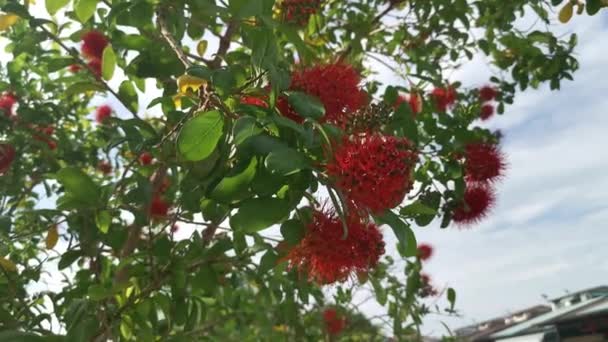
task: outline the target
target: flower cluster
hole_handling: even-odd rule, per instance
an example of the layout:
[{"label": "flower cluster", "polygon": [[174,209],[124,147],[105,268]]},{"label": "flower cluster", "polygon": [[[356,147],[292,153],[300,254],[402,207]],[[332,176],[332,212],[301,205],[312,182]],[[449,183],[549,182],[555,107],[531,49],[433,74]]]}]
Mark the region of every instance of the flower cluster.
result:
[{"label": "flower cluster", "polygon": [[408,103],[410,109],[414,116],[418,115],[422,110],[422,98],[420,94],[416,92],[413,92],[408,95],[399,95],[394,105],[396,110],[402,103]]},{"label": "flower cluster", "polygon": [[[359,73],[351,66],[340,62],[332,64],[320,65],[295,71],[292,75],[290,90],[301,91],[318,98],[324,106],[325,110],[325,115],[321,121],[344,127],[349,121],[349,116],[353,115],[367,103],[367,95],[359,87],[361,80]],[[297,122],[302,122],[303,118],[290,106],[286,98],[282,97],[277,101],[277,107],[283,115]]]},{"label": "flower cluster", "polygon": [[480,119],[484,121],[490,119],[494,115],[495,111],[494,106],[490,102],[494,100],[498,96],[498,92],[493,86],[485,85],[479,89],[479,97],[482,102],[480,113]]},{"label": "flower cluster", "polygon": [[95,119],[98,124],[102,124],[110,117],[112,113],[112,109],[110,106],[106,105],[102,105],[96,109],[95,115]]},{"label": "flower cluster", "polygon": [[50,150],[55,150],[57,146],[56,140],[53,140],[52,136],[54,132],[54,127],[49,125],[50,126],[31,126],[32,129],[37,132],[32,135],[33,139],[47,144]]},{"label": "flower cluster", "polygon": [[17,103],[17,99],[16,96],[11,93],[5,93],[1,95],[0,96],[0,112],[9,117],[13,115],[14,109],[15,104]]},{"label": "flower cluster", "polygon": [[452,107],[455,103],[457,98],[457,94],[454,88],[449,86],[442,88],[434,88],[430,95],[433,100],[436,107],[437,111],[441,112],[445,112]]},{"label": "flower cluster", "polygon": [[286,259],[289,263],[289,268],[297,269],[300,273],[306,275],[308,279],[319,284],[329,284],[338,281],[344,281],[354,274],[361,272],[365,273],[377,265],[380,257],[385,251],[382,235],[377,226],[361,218],[355,210],[350,210],[346,220],[348,231],[344,238],[344,226],[342,220],[334,211],[326,210],[315,210],[313,214],[312,220],[308,225],[303,239],[287,253]]},{"label": "flower cluster", "polygon": [[423,243],[418,245],[417,251],[417,255],[420,260],[425,261],[429,260],[432,257],[433,253],[433,248],[432,246],[428,244]]},{"label": "flower cluster", "polygon": [[420,295],[422,298],[438,296],[439,292],[432,284],[431,278],[428,274],[422,273],[420,275]]},{"label": "flower cluster", "polygon": [[494,189],[488,185],[482,185],[471,183],[467,183],[465,192],[462,201],[452,214],[452,220],[462,226],[474,224],[486,217],[495,203],[495,196]]},{"label": "flower cluster", "polygon": [[[93,30],[87,32],[82,35],[82,41],[81,52],[84,57],[88,59],[87,65],[94,74],[99,77],[101,76],[102,63],[103,51],[109,43],[108,38],[103,33]],[[70,66],[70,71],[75,72],[81,69],[76,66]]]},{"label": "flower cluster", "polygon": [[340,334],[344,329],[346,325],[346,318],[341,316],[336,309],[332,308],[328,308],[323,311],[323,317],[328,334],[334,336]]},{"label": "flower cluster", "polygon": [[16,154],[15,148],[11,145],[7,143],[0,143],[0,175],[5,174],[10,168],[15,158]]},{"label": "flower cluster", "polygon": [[466,181],[472,183],[489,183],[498,179],[503,175],[506,168],[506,164],[502,153],[499,149],[497,145],[486,143],[470,143],[465,148],[465,160],[464,167],[465,169]]},{"label": "flower cluster", "polygon": [[334,152],[333,157],[327,164],[327,173],[334,182],[335,186],[358,208],[379,214],[400,204],[407,193],[411,190],[413,182],[412,172],[418,156],[413,150],[411,145],[407,139],[390,136],[383,136],[375,134],[367,134],[360,136],[355,136],[351,138],[345,138]]},{"label": "flower cluster", "polygon": [[280,5],[284,21],[288,23],[303,26],[307,24],[311,15],[315,14],[319,10],[322,0],[283,0]]}]

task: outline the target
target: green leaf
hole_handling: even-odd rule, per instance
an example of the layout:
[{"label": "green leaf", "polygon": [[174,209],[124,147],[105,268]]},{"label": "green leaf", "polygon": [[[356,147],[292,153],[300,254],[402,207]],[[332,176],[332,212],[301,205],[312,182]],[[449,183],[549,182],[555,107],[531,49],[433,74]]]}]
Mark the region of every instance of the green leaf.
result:
[{"label": "green leaf", "polygon": [[265,164],[266,168],[273,173],[285,176],[298,172],[301,170],[310,168],[311,166],[310,160],[305,155],[298,151],[290,148],[283,148],[272,152],[266,157]]},{"label": "green leaf", "polygon": [[291,246],[298,244],[304,236],[306,229],[300,220],[291,219],[284,222],[281,226],[280,230],[284,240],[288,242]]},{"label": "green leaf", "polygon": [[75,0],[74,6],[74,10],[78,19],[83,23],[87,22],[94,14],[99,0]]},{"label": "green leaf", "polygon": [[325,109],[323,105],[319,99],[315,97],[302,92],[294,91],[285,92],[288,98],[288,102],[299,115],[303,117],[307,117],[315,119],[319,119],[325,115]]},{"label": "green leaf", "polygon": [[288,202],[277,198],[255,198],[244,201],[235,215],[231,217],[230,222],[231,227],[235,230],[247,233],[254,233],[269,227],[274,224],[278,223],[289,215],[290,209]]},{"label": "green leaf", "polygon": [[6,234],[8,235],[10,233],[12,225],[11,219],[9,216],[5,216],[4,215],[0,216],[0,234]]},{"label": "green leaf", "polygon": [[257,159],[253,157],[247,167],[240,173],[230,177],[224,177],[220,182],[213,190],[210,197],[221,202],[229,202],[238,199],[239,195],[244,193],[246,196],[248,186],[254,178],[256,173]]},{"label": "green leaf", "polygon": [[197,161],[205,159],[213,152],[221,137],[223,132],[223,117],[219,111],[210,111],[197,116],[185,124],[180,133],[177,144],[179,152],[186,160],[193,161]]},{"label": "green leaf", "polygon": [[101,232],[105,234],[108,232],[112,219],[111,215],[110,214],[107,210],[103,210],[103,211],[98,212],[95,219],[96,219],[96,223],[98,228]]},{"label": "green leaf", "polygon": [[114,51],[111,45],[107,45],[103,51],[102,60],[102,75],[103,79],[109,81],[113,76],[115,70],[116,64],[116,56]]},{"label": "green leaf", "polygon": [[87,82],[79,82],[74,84],[73,84],[66,89],[65,94],[67,96],[74,95],[87,92],[90,91],[101,91],[105,89],[102,86],[97,83]]},{"label": "green leaf", "polygon": [[589,15],[594,15],[599,11],[602,6],[602,4],[601,0],[587,0],[586,3],[586,10]]},{"label": "green leaf", "polygon": [[257,120],[250,116],[244,116],[239,118],[234,125],[233,131],[234,139],[234,143],[237,145],[241,144],[245,140],[250,137],[261,133],[262,129],[257,126]]},{"label": "green leaf", "polygon": [[437,214],[436,210],[426,205],[419,201],[417,201],[413,203],[404,207],[400,210],[400,214],[406,216],[429,215],[433,215],[433,216]]},{"label": "green leaf", "polygon": [[91,205],[99,203],[100,199],[100,190],[99,188],[88,175],[78,168],[74,167],[67,167],[62,169],[57,173],[56,178],[64,187],[67,194],[76,200]]},{"label": "green leaf", "polygon": [[58,263],[58,270],[62,270],[68,267],[78,259],[83,253],[81,250],[67,250],[61,257]]},{"label": "green leaf", "polygon": [[131,111],[136,113],[138,110],[138,97],[137,92],[131,81],[126,80],[121,83],[119,90],[119,95],[120,99],[127,107]]},{"label": "green leaf", "polygon": [[380,217],[376,217],[380,222],[389,225],[392,229],[394,233],[402,247],[400,250],[405,257],[414,257],[417,253],[417,244],[415,236],[409,225],[402,220],[395,214],[391,211],[387,211],[385,214]]},{"label": "green leaf", "polygon": [[261,275],[267,272],[271,269],[276,265],[278,260],[278,255],[272,250],[274,249],[269,249],[262,257],[260,260],[258,271]]},{"label": "green leaf", "polygon": [[454,310],[455,303],[456,299],[456,293],[454,289],[452,288],[448,288],[447,293],[447,298],[450,304],[450,310]]},{"label": "green leaf", "polygon": [[92,301],[98,301],[109,297],[113,294],[112,290],[104,287],[102,285],[94,284],[95,285],[91,285],[88,289],[88,295]]}]

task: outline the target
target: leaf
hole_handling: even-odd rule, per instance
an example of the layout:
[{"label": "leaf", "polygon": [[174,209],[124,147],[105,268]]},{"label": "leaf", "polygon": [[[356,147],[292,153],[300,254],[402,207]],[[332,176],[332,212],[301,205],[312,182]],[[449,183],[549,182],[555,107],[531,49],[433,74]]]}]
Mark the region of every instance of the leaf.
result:
[{"label": "leaf", "polygon": [[62,8],[68,5],[71,0],[45,0],[45,4],[47,11],[50,15],[54,15]]},{"label": "leaf", "polygon": [[285,176],[295,173],[301,170],[310,168],[311,164],[309,160],[305,155],[298,151],[290,148],[283,148],[272,152],[266,157],[265,164],[266,168],[272,172],[280,175]]},{"label": "leaf", "polygon": [[239,118],[234,125],[233,132],[234,140],[234,144],[238,145],[245,141],[249,137],[256,135],[262,132],[261,128],[257,126],[257,120],[250,116],[244,116]]},{"label": "leaf", "polygon": [[20,17],[17,15],[11,13],[8,13],[4,14],[0,14],[0,32],[6,30],[16,23]]},{"label": "leaf", "polygon": [[404,207],[400,210],[400,214],[406,216],[429,215],[433,215],[433,216],[437,214],[436,210],[430,207],[419,201],[417,201],[413,203]]},{"label": "leaf", "polygon": [[75,199],[86,204],[94,204],[99,203],[100,197],[100,190],[90,177],[81,170],[75,167],[67,167],[62,169],[57,173],[56,178],[65,188],[67,193]]},{"label": "leaf", "polygon": [[391,211],[387,211],[385,214],[377,218],[380,222],[389,225],[392,229],[399,242],[403,248],[402,252],[403,256],[408,257],[414,257],[417,253],[417,244],[415,236],[409,225],[402,220],[395,214]]},{"label": "leaf", "polygon": [[115,70],[116,64],[116,56],[114,51],[111,45],[107,45],[103,51],[102,60],[102,76],[104,80],[109,81],[113,76]]},{"label": "leaf", "polygon": [[178,149],[180,153],[186,160],[193,161],[197,161],[205,159],[213,152],[221,137],[223,132],[223,117],[219,111],[210,111],[197,116],[186,123],[182,129],[178,138]]},{"label": "leaf", "polygon": [[447,293],[447,298],[450,303],[450,310],[453,310],[455,305],[456,297],[456,293],[454,289],[452,288],[448,288]]},{"label": "leaf", "polygon": [[210,197],[218,201],[225,202],[229,202],[239,198],[237,197],[244,193],[246,196],[248,186],[254,178],[256,173],[257,159],[253,157],[252,159],[246,168],[240,173],[230,177],[224,177],[220,182],[213,190]]},{"label": "leaf", "polygon": [[74,6],[74,10],[78,19],[83,23],[87,22],[94,14],[99,0],[75,0]]},{"label": "leaf", "polygon": [[105,89],[100,85],[96,83],[88,82],[79,82],[73,84],[66,89],[65,94],[67,96],[74,95],[87,92],[90,91],[101,91]]},{"label": "leaf", "polygon": [[[599,11],[602,6],[602,4],[601,0],[587,0],[586,3],[586,9],[588,14],[590,15],[594,15]],[[561,16],[561,11],[560,14]]]},{"label": "leaf", "polygon": [[306,231],[305,227],[300,220],[291,219],[284,222],[281,226],[280,231],[285,241],[287,241],[291,246],[298,244],[304,236]]},{"label": "leaf", "polygon": [[235,215],[230,218],[230,224],[232,229],[248,233],[254,233],[269,227],[274,224],[278,223],[283,219],[287,217],[289,213],[289,206],[288,202],[277,198],[255,198],[244,201]]},{"label": "leaf", "polygon": [[5,271],[10,272],[17,272],[17,266],[11,261],[5,258],[1,257],[0,258],[0,267],[2,267]]},{"label": "leaf", "polygon": [[182,75],[177,79],[178,91],[183,94],[187,93],[189,89],[194,92],[198,91],[200,87],[207,84],[207,80],[195,76],[189,75]]},{"label": "leaf", "polygon": [[95,218],[96,224],[98,228],[102,233],[107,234],[108,231],[111,224],[112,218],[110,214],[107,210],[103,210],[103,211],[98,212]]},{"label": "leaf", "polygon": [[288,91],[290,92],[285,92],[288,98],[289,103],[298,114],[303,117],[307,117],[315,119],[319,119],[325,115],[325,109],[323,105],[319,99],[315,97],[302,92],[294,91]]},{"label": "leaf", "polygon": [[271,269],[277,264],[278,256],[272,249],[269,249],[262,257],[260,260],[258,271],[261,275],[267,272]]},{"label": "leaf", "polygon": [[207,49],[208,45],[208,41],[206,40],[201,40],[197,45],[197,52],[199,56],[203,57]]},{"label": "leaf", "polygon": [[61,257],[58,263],[58,270],[62,270],[68,267],[73,263],[82,255],[82,251],[80,250],[67,250]]},{"label": "leaf", "polygon": [[[573,3],[569,1],[562,8],[559,13],[558,17],[559,21],[563,23],[567,23],[572,18],[573,14]],[[589,5],[587,8],[589,9]]]},{"label": "leaf", "polygon": [[58,241],[59,236],[58,233],[58,228],[55,224],[48,229],[46,239],[45,241],[46,245],[46,249],[51,250],[49,249],[53,249],[56,245]]}]

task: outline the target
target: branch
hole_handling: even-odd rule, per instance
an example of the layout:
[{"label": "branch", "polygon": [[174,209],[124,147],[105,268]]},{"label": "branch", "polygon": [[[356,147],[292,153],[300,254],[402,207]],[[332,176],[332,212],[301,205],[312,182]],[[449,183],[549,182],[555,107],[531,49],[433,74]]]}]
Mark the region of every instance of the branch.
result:
[{"label": "branch", "polygon": [[94,74],[90,67],[80,57],[79,53],[75,50],[65,45],[61,40],[61,39],[51,32],[45,27],[42,25],[38,26],[43,30],[46,35],[55,42],[69,54],[80,65],[92,75],[93,75],[100,84],[117,99],[130,114],[137,119],[142,120],[142,118],[138,116],[138,114],[130,111],[128,106],[126,104],[121,98],[119,94],[117,93],[104,81],[101,78]]},{"label": "branch", "polygon": [[211,62],[210,67],[215,68],[220,68],[223,58],[229,50],[232,38],[234,34],[238,27],[238,21],[230,21],[227,26],[227,28],[225,32],[220,38],[218,49],[216,53],[213,61]]},{"label": "branch", "polygon": [[167,27],[166,20],[166,14],[160,7],[157,11],[157,24],[160,29],[161,34],[166,41],[185,67],[187,68],[192,66],[192,63],[188,59],[186,54],[179,45],[179,44],[170,32]]}]

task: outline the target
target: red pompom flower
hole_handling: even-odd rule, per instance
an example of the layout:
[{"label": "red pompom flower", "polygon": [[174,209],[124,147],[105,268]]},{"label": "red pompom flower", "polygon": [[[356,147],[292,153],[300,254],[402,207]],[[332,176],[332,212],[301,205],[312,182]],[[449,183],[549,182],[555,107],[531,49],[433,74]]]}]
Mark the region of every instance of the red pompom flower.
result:
[{"label": "red pompom flower", "polygon": [[82,44],[81,51],[84,56],[90,59],[94,59],[101,60],[103,55],[103,51],[109,42],[107,37],[102,33],[94,30],[86,33],[82,35]]},{"label": "red pompom flower", "polygon": [[87,64],[88,67],[91,72],[97,77],[101,77],[102,71],[102,64],[100,59],[91,59]]},{"label": "red pompom flower", "polygon": [[484,121],[489,119],[493,116],[495,112],[494,107],[492,104],[483,104],[480,111],[480,116],[481,120],[485,120]]},{"label": "red pompom flower", "polygon": [[337,335],[343,331],[346,325],[346,319],[339,314],[336,309],[332,308],[326,308],[323,313],[323,317],[325,324],[326,329],[329,334],[333,336]]},{"label": "red pompom flower", "polygon": [[285,22],[302,26],[307,24],[310,16],[314,14],[319,10],[322,0],[283,0],[281,3],[282,12],[283,16]]},{"label": "red pompom flower", "polygon": [[256,106],[264,108],[268,108],[268,104],[262,99],[257,97],[251,96],[241,96],[240,100],[241,104]]},{"label": "red pompom flower", "polygon": [[150,204],[149,213],[150,217],[157,219],[161,219],[166,218],[170,209],[170,204],[163,199],[160,195],[154,195]]},{"label": "red pompom flower", "polygon": [[15,148],[11,145],[6,143],[0,143],[0,175],[5,174],[10,168],[15,158],[16,154]]},{"label": "red pompom flower", "polygon": [[472,184],[467,184],[467,186],[462,203],[453,211],[452,216],[453,221],[460,225],[469,225],[474,224],[486,217],[495,203],[495,195],[493,190],[491,187],[487,186]]},{"label": "red pompom flower", "polygon": [[479,97],[481,101],[485,102],[494,100],[497,96],[498,94],[497,90],[493,87],[488,85],[485,85],[479,89]]},{"label": "red pompom flower", "polygon": [[302,274],[306,275],[308,279],[319,284],[327,284],[347,280],[350,276],[359,272],[367,272],[378,264],[379,258],[385,253],[382,235],[377,226],[371,223],[363,221],[357,214],[355,210],[350,210],[347,220],[348,233],[345,240],[343,224],[340,218],[335,212],[327,210],[323,211],[314,211],[312,220],[308,225],[303,239],[293,248],[289,252],[285,258],[289,263],[289,269],[296,268]]},{"label": "red pompom flower", "polygon": [[17,103],[17,99],[13,94],[9,93],[5,93],[0,96],[0,113],[3,112],[6,116],[10,116],[13,114],[13,110],[16,103]]},{"label": "red pompom flower", "polygon": [[412,172],[418,156],[412,149],[411,145],[407,139],[390,136],[371,135],[345,138],[340,146],[334,151],[333,159],[327,164],[327,173],[334,181],[337,188],[341,190],[348,199],[359,209],[366,209],[374,213],[381,213],[400,204],[405,196],[412,188]]},{"label": "red pompom flower", "polygon": [[111,173],[112,171],[112,167],[110,163],[106,161],[100,161],[97,166],[97,168],[102,174],[107,175]]},{"label": "red pompom flower", "polygon": [[414,115],[415,116],[421,112],[422,110],[422,98],[419,93],[415,93],[414,92],[406,96],[404,95],[399,95],[394,106],[396,110],[402,103],[407,102],[409,105],[411,110]]},{"label": "red pompom flower", "polygon": [[83,69],[82,68],[81,65],[77,64],[71,64],[68,68],[69,71],[73,73],[77,73],[78,72]]},{"label": "red pompom flower", "polygon": [[106,105],[101,105],[103,106],[98,107],[95,114],[95,118],[97,123],[99,124],[103,124],[106,119],[110,117],[112,113],[112,109],[110,106]]},{"label": "red pompom flower", "polygon": [[437,296],[439,293],[436,288],[432,285],[431,278],[430,276],[424,273],[421,273],[420,276],[421,287],[420,288],[420,296],[423,298]]},{"label": "red pompom flower", "polygon": [[457,97],[456,91],[451,87],[449,86],[444,88],[436,88],[431,92],[431,96],[435,103],[437,110],[441,112],[445,112],[446,111],[453,106],[456,101],[456,95]]},{"label": "red pompom flower", "polygon": [[[292,75],[290,90],[301,91],[318,98],[325,107],[325,115],[321,121],[342,126],[349,122],[349,117],[366,104],[366,95],[359,87],[361,80],[359,73],[351,66],[343,63],[338,62],[333,64],[321,65],[296,71]],[[280,98],[277,102],[277,106],[283,115],[297,122],[302,122],[303,118],[289,106],[288,99]]]},{"label": "red pompom flower", "polygon": [[464,164],[466,180],[470,183],[482,182],[490,182],[499,179],[503,174],[506,168],[506,164],[504,160],[504,156],[497,145],[485,143],[470,143],[465,148],[465,164]]},{"label": "red pompom flower", "polygon": [[433,248],[432,246],[428,244],[422,243],[423,244],[419,244],[417,250],[417,254],[420,260],[425,261],[431,258],[433,254]]},{"label": "red pompom flower", "polygon": [[153,157],[151,153],[147,152],[143,152],[139,157],[139,161],[142,166],[146,166],[151,164],[153,160]]}]

